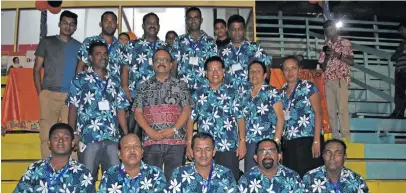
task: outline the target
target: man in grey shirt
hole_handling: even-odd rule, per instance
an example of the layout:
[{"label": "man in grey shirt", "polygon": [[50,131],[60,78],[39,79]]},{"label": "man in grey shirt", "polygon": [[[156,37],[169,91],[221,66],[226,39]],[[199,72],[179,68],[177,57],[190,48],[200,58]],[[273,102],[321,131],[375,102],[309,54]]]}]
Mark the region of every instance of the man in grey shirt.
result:
[{"label": "man in grey shirt", "polygon": [[[77,14],[69,11],[64,11],[60,16],[60,21],[58,25],[60,29],[60,35],[50,36],[42,38],[35,53],[35,62],[33,70],[34,80],[35,85],[40,102],[40,129],[41,151],[41,157],[46,158],[51,154],[47,144],[49,129],[53,125],[59,121],[67,124],[68,112],[68,108],[65,104],[71,82],[75,74],[75,68],[78,60],[76,55],[80,48],[81,43],[72,37],[77,28]],[[41,80],[41,68],[44,68],[44,73],[43,80]]]}]

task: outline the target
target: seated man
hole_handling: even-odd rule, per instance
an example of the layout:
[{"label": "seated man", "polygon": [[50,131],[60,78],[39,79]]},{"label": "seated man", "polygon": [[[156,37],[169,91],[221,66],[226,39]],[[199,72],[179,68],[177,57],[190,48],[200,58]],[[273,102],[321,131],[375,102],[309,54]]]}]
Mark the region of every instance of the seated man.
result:
[{"label": "seated man", "polygon": [[151,166],[141,161],[143,153],[143,149],[140,140],[136,134],[128,134],[121,138],[119,142],[118,149],[119,150],[118,155],[122,162],[121,164],[111,167],[104,173],[99,186],[99,193],[113,192],[134,193],[138,192],[149,193],[162,192],[166,185],[166,179],[163,172],[158,168],[154,166]]},{"label": "seated man", "polygon": [[336,139],[332,139],[325,142],[325,147],[323,153],[324,166],[321,166],[306,173],[303,178],[303,182],[306,188],[309,192],[322,193],[331,193],[329,192],[338,193],[340,192],[345,193],[355,193],[359,192],[368,193],[369,191],[366,183],[364,179],[358,174],[354,172],[349,169],[344,167],[344,164],[346,156],[346,144],[341,140]]},{"label": "seated man", "polygon": [[72,149],[74,146],[74,135],[73,128],[67,124],[63,123],[57,123],[50,128],[48,146],[51,151],[51,156],[33,163],[29,167],[22,177],[14,191],[14,193],[29,192],[45,192],[49,193],[64,192],[95,192],[92,182],[92,177],[89,169],[71,158]]},{"label": "seated man", "polygon": [[213,137],[207,133],[198,133],[193,136],[191,144],[194,160],[191,164],[178,167],[173,173],[170,182],[167,186],[167,191],[172,193],[181,192],[188,192],[192,193],[203,192],[203,193],[207,192],[218,193],[218,192],[231,193],[237,192],[237,187],[236,182],[231,171],[227,168],[217,164],[215,164],[213,158],[216,153],[214,141]]},{"label": "seated man", "polygon": [[277,142],[271,139],[267,138],[262,140],[258,142],[256,148],[254,158],[258,165],[254,167],[242,176],[239,181],[239,192],[253,192],[260,193],[273,192],[277,193],[288,192],[301,192],[303,188],[302,182],[299,175],[294,171],[278,163],[281,158],[281,151]]}]

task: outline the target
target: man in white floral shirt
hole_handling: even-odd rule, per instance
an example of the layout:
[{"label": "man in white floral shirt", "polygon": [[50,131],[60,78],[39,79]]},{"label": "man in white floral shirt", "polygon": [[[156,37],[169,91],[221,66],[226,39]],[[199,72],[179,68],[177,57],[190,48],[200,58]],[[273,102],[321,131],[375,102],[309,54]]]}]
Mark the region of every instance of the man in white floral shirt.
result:
[{"label": "man in white floral shirt", "polygon": [[303,178],[303,182],[307,191],[315,193],[369,193],[369,190],[365,181],[360,175],[345,167],[344,166],[346,155],[346,147],[345,143],[341,140],[336,139],[332,139],[325,142],[325,148],[323,154],[324,166],[314,169],[305,174]]}]

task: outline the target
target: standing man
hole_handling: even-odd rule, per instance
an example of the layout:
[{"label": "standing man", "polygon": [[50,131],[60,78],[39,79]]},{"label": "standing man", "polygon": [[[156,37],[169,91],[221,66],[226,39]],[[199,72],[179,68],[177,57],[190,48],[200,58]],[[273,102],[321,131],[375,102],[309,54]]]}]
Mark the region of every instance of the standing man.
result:
[{"label": "standing man", "polygon": [[[325,90],[328,115],[333,134],[333,138],[340,139],[343,137],[349,140],[351,139],[349,128],[348,94],[348,88],[351,80],[350,73],[350,68],[354,64],[352,46],[351,42],[339,36],[334,21],[328,20],[323,24],[325,36],[327,37],[325,51],[321,52],[319,60],[321,67],[325,72]],[[338,126],[338,118],[340,122],[340,130]],[[338,117],[337,114],[337,108],[338,110]]]},{"label": "standing man", "polygon": [[336,139],[327,140],[325,144],[325,148],[323,154],[324,165],[310,171],[306,173],[303,178],[303,182],[308,192],[320,193],[341,192],[356,192],[369,193],[369,190],[365,181],[360,175],[345,167],[344,164],[346,157],[346,146],[344,142],[340,140]]},{"label": "standing man", "polygon": [[194,160],[191,164],[179,167],[173,172],[170,182],[167,186],[167,191],[172,192],[219,192],[234,193],[238,192],[236,182],[231,171],[227,168],[215,163],[213,159],[216,153],[213,137],[207,133],[198,133],[193,136],[191,144],[193,152]]},{"label": "standing man", "polygon": [[48,147],[51,151],[51,155],[44,159],[34,162],[26,171],[17,185],[13,193],[30,192],[70,192],[93,193],[95,190],[92,182],[93,178],[88,168],[74,160],[70,157],[74,146],[74,135],[73,128],[67,124],[63,123],[56,123],[49,130],[47,143]]},{"label": "standing man", "polygon": [[140,127],[143,128],[144,161],[148,164],[156,166],[161,169],[165,163],[164,174],[168,180],[174,169],[180,166],[184,163],[185,142],[185,131],[184,126],[190,115],[191,109],[191,98],[186,83],[170,76],[170,72],[172,68],[172,59],[169,52],[164,49],[158,49],[153,56],[153,66],[155,75],[137,87],[136,95],[133,107],[135,110],[135,118]]},{"label": "standing man", "polygon": [[[93,42],[100,42],[105,43],[108,49],[108,56],[109,60],[107,69],[111,77],[112,76],[116,76],[120,81],[120,71],[121,67],[119,62],[120,60],[120,55],[118,51],[120,46],[120,42],[114,35],[117,28],[117,17],[114,12],[109,11],[105,11],[101,17],[101,21],[98,25],[103,29],[100,35],[89,37],[84,40],[77,55],[79,61],[76,68],[76,73],[83,71],[87,68],[88,70],[92,71],[91,67],[90,54],[89,56],[90,44]],[[119,84],[114,86],[121,86]]]},{"label": "standing man", "polygon": [[403,40],[399,45],[397,49],[393,55],[392,54],[391,60],[396,62],[395,75],[395,108],[393,112],[390,116],[392,118],[405,119],[404,114],[406,107],[406,93],[405,95],[406,87],[406,21],[405,21],[400,24],[399,24],[398,28],[401,36]]},{"label": "standing man", "polygon": [[[122,63],[121,83],[128,98],[131,103],[134,99],[136,94],[136,86],[144,82],[155,75],[153,68],[153,61],[152,57],[156,50],[161,48],[169,50],[166,43],[160,40],[157,35],[160,29],[159,20],[158,16],[154,13],[147,13],[143,18],[143,22],[142,26],[144,30],[144,34],[141,38],[131,42],[125,46],[121,50],[122,54],[120,59]],[[136,127],[133,113],[134,112],[130,111],[129,122],[129,128],[131,133],[136,133],[141,139],[141,130],[138,126]]]},{"label": "standing man", "polygon": [[281,157],[281,151],[277,142],[271,139],[263,139],[257,143],[257,145],[254,158],[258,165],[253,168],[249,171],[244,174],[239,181],[239,192],[249,192],[264,193],[273,192],[277,193],[288,192],[303,192],[303,185],[299,175],[294,171],[280,164],[279,164]]},{"label": "standing man", "polygon": [[99,186],[99,193],[116,192],[131,193],[142,192],[149,193],[162,192],[166,185],[166,179],[162,171],[158,168],[154,166],[151,166],[141,161],[143,154],[143,148],[140,140],[136,134],[129,134],[121,137],[118,147],[118,155],[122,162],[121,164],[111,167],[104,173]]},{"label": "standing man", "polygon": [[224,64],[221,58],[217,56],[213,56],[206,60],[204,67],[209,81],[209,85],[204,85],[197,89],[193,95],[194,104],[192,114],[187,125],[187,156],[191,159],[193,158],[191,142],[193,133],[194,122],[197,121],[198,128],[198,132],[206,132],[213,135],[217,152],[215,158],[216,163],[224,166],[232,171],[235,179],[239,179],[239,160],[243,159],[246,153],[245,121],[243,117],[242,108],[240,105],[237,91],[232,88],[226,86],[223,82],[225,70]]},{"label": "standing man", "polygon": [[[213,38],[209,36],[201,29],[201,25],[203,21],[200,9],[196,7],[190,7],[186,12],[186,22],[188,33],[181,36],[175,40],[171,53],[172,57],[176,59],[177,67],[177,77],[188,84],[188,86],[192,93],[198,88],[207,83],[204,72],[204,64],[206,59],[217,54],[217,47]],[[173,72],[176,72],[176,64]]]},{"label": "standing man", "polygon": [[215,33],[217,40],[216,38],[216,43],[218,50],[220,50],[226,46],[226,45],[230,43],[230,39],[228,36],[228,32],[226,23],[224,19],[216,19],[214,22]]},{"label": "standing man", "polygon": [[[75,74],[75,69],[78,59],[75,57],[80,47],[80,42],[71,37],[77,28],[77,15],[69,11],[63,11],[60,16],[60,21],[58,25],[60,29],[60,35],[50,36],[42,38],[36,50],[35,54],[36,56],[33,70],[34,82],[40,102],[40,130],[41,152],[41,157],[44,158],[48,157],[50,153],[47,143],[48,139],[49,128],[60,120],[61,122],[66,123],[68,122],[68,108],[65,104],[70,86],[72,80]],[[44,68],[44,75],[43,80],[41,80],[41,68]],[[76,155],[73,155],[74,159],[76,159]]]},{"label": "standing man", "polygon": [[167,32],[165,37],[165,41],[168,45],[168,46],[172,47],[176,38],[178,38],[178,34],[174,31],[170,30],[172,31],[169,31]]},{"label": "standing man", "polygon": [[97,178],[98,167],[100,163],[103,172],[115,165],[119,164],[117,145],[120,138],[120,132],[118,126],[118,121],[125,135],[128,131],[125,114],[125,109],[129,104],[122,88],[115,85],[120,84],[116,76],[112,76],[107,70],[108,62],[108,56],[107,45],[102,42],[94,42],[90,44],[89,52],[92,71],[84,72],[77,74],[71,85],[68,104],[69,108],[69,114],[68,121],[75,131],[75,143],[79,145],[79,151],[78,155],[79,161],[88,167],[92,173],[93,179],[93,183]]},{"label": "standing man", "polygon": [[223,49],[219,50],[218,54],[224,61],[227,70],[226,75],[226,80],[227,84],[232,84],[234,89],[238,89],[240,95],[246,91],[250,84],[248,80],[248,64],[255,60],[262,62],[266,65],[267,75],[271,64],[271,57],[267,56],[261,47],[255,42],[250,42],[246,40],[245,35],[246,28],[245,21],[243,17],[239,15],[232,15],[228,20],[228,29],[231,39],[231,43],[225,46]]}]

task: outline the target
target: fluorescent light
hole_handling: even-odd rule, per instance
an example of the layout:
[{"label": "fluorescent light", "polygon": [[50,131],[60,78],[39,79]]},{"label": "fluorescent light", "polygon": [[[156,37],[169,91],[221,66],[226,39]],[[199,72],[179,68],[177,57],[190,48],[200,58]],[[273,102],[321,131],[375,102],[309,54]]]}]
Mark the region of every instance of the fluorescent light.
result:
[{"label": "fluorescent light", "polygon": [[341,28],[343,26],[343,22],[342,21],[338,21],[336,24],[336,28]]}]

